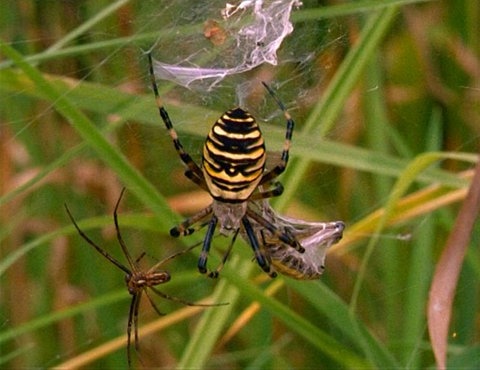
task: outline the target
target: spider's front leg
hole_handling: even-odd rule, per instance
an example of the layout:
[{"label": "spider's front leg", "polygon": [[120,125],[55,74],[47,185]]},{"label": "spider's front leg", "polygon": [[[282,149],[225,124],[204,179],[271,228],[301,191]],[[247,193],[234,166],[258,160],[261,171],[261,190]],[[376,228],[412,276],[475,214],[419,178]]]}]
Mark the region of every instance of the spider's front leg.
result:
[{"label": "spider's front leg", "polygon": [[175,149],[182,161],[188,168],[186,173],[187,177],[205,189],[205,186],[200,183],[204,182],[203,174],[201,169],[194,161],[188,152],[184,148],[180,140],[167,111],[164,106],[161,98],[159,94],[158,87],[156,81],[153,63],[153,59],[151,53],[148,53],[149,71],[152,88],[154,93],[155,99],[159,114],[172,140]]}]

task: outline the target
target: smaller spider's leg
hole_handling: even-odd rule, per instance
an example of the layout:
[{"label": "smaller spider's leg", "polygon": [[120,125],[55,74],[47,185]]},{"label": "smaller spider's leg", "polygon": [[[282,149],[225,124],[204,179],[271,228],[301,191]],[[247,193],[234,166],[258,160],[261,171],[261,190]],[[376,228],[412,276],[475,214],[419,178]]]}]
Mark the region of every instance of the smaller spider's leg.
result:
[{"label": "smaller spider's leg", "polygon": [[237,229],[234,234],[232,238],[231,242],[228,248],[223,257],[221,262],[217,268],[213,271],[209,272],[208,277],[213,278],[218,278],[220,272],[223,268],[232,250],[234,244],[239,233],[240,229]]},{"label": "smaller spider's leg", "polygon": [[145,256],[146,254],[146,252],[142,252],[137,258],[135,261],[136,266]]},{"label": "smaller spider's leg", "polygon": [[304,253],[306,251],[301,244],[289,233],[285,233],[280,230],[266,219],[252,210],[247,208],[247,217],[249,217],[256,221],[259,224],[265,228],[273,235],[281,241],[292,247],[300,253]]},{"label": "smaller spider's leg", "polygon": [[182,299],[177,297],[168,295],[153,287],[150,287],[154,293],[166,299],[176,302],[181,303],[188,306],[198,306],[203,307],[220,306],[227,305],[230,303],[223,303],[209,304],[193,303]]},{"label": "smaller spider's leg", "polygon": [[264,253],[259,246],[258,240],[253,229],[251,224],[247,216],[243,216],[242,221],[243,225],[248,238],[254,252],[255,258],[259,266],[271,277],[276,277],[276,272],[272,270],[271,266],[267,258]]},{"label": "smaller spider's leg", "polygon": [[212,240],[218,220],[216,216],[212,215],[210,222],[209,222],[207,231],[204,239],[201,253],[198,262],[198,268],[199,272],[203,274],[207,272],[207,266],[206,268],[207,263],[208,255],[211,245]]},{"label": "smaller spider's leg", "polygon": [[189,218],[188,218],[180,224],[176,226],[170,230],[170,235],[174,237],[185,236],[190,235],[200,228],[204,226],[202,223],[198,228],[189,227],[204,219],[211,214],[212,210],[212,206],[208,206],[208,207]]},{"label": "smaller spider's leg", "polygon": [[286,120],[287,124],[284,144],[282,152],[281,159],[280,163],[266,173],[262,178],[260,185],[270,181],[278,176],[283,173],[287,165],[289,158],[289,153],[293,131],[295,123],[287,110],[284,104],[283,104],[269,85],[262,81],[262,83],[282,111]]},{"label": "smaller spider's leg", "polygon": [[[144,289],[145,293],[150,304],[159,316],[163,316],[166,314],[162,312],[161,312],[158,307],[155,303],[153,299],[150,296],[148,292],[148,289]],[[151,285],[150,287],[156,294],[156,289],[154,289]]]},{"label": "smaller spider's leg", "polygon": [[[138,298],[137,294],[133,294],[129,310],[128,320],[127,327],[127,360],[129,369],[133,368],[132,367],[131,354],[131,336],[132,326],[134,327],[134,331],[136,331],[135,321],[134,317],[135,315],[135,311],[138,310]],[[135,341],[135,346],[137,346],[136,342],[136,338]]]},{"label": "smaller spider's leg", "polygon": [[118,221],[118,210],[120,202],[126,189],[122,188],[120,195],[116,203],[113,214],[115,228],[116,230],[117,239],[128,262],[131,268],[135,271],[136,267],[133,259],[129,252],[127,247],[121,235],[121,234]]},{"label": "smaller spider's leg", "polygon": [[134,294],[135,300],[134,310],[133,315],[133,319],[134,339],[135,349],[137,352],[139,348],[138,325],[138,316],[141,298],[143,291],[143,289],[139,289],[137,293]]},{"label": "smaller spider's leg", "polygon": [[90,239],[80,228],[73,217],[67,205],[65,203],[64,206],[69,217],[80,236],[85,240],[92,246],[102,255],[112,263],[127,274],[130,274],[131,272],[129,269],[118,261],[116,259]]},{"label": "smaller spider's leg", "polygon": [[133,325],[134,329],[134,338],[135,345],[134,347],[137,354],[137,357],[142,364],[143,366],[143,361],[140,355],[139,350],[139,346],[138,325],[138,316],[141,298],[142,294],[145,289],[139,289],[135,296],[136,296],[136,299],[134,311],[134,315],[133,319],[134,321]]},{"label": "smaller spider's leg", "polygon": [[159,94],[157,84],[155,80],[155,76],[153,64],[153,60],[151,52],[147,53],[149,65],[149,72],[151,80],[152,87],[154,92],[156,103],[160,115],[165,125],[174,144],[176,150],[181,159],[194,174],[199,178],[203,177],[202,171],[185,150],[178,137],[178,135],[173,127],[171,120],[165,108],[164,107]]},{"label": "smaller spider's leg", "polygon": [[[273,188],[269,190],[264,191],[260,190],[260,191],[253,194],[252,195],[252,196],[248,199],[253,201],[262,199],[274,197],[278,196],[282,194],[284,189],[283,185],[280,182],[276,181],[270,184]],[[258,187],[261,189],[262,187],[263,186]]]},{"label": "smaller spider's leg", "polygon": [[203,241],[201,241],[183,250],[166,257],[158,262],[147,271],[147,275],[149,273],[153,273],[159,269],[162,266],[171,260],[181,255],[185,254],[189,252],[203,243]]}]

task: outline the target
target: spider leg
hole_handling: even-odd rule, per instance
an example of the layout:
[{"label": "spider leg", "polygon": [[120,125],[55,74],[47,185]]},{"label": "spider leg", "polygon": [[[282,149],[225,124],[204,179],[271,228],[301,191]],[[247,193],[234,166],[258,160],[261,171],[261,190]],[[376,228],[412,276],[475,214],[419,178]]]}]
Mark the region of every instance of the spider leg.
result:
[{"label": "spider leg", "polygon": [[218,220],[216,216],[212,214],[208,227],[203,243],[202,250],[198,262],[198,267],[199,271],[203,274],[207,272],[207,268],[206,268],[209,250],[210,250],[212,240]]},{"label": "spider leg", "polygon": [[100,247],[87,236],[79,227],[72,215],[67,205],[65,203],[64,206],[69,217],[76,229],[80,236],[85,240],[92,246],[102,255],[112,263],[127,274],[131,274],[131,271],[125,266],[118,261],[106,251]]},{"label": "spider leg", "polygon": [[146,253],[147,252],[142,252],[137,258],[135,261],[135,264],[137,264],[145,257]]},{"label": "spider leg", "polygon": [[155,80],[155,76],[153,64],[153,59],[151,54],[149,51],[148,56],[149,68],[149,72],[157,106],[161,117],[165,125],[174,144],[176,150],[181,159],[187,166],[190,171],[195,174],[196,178],[203,178],[203,174],[199,166],[195,163],[191,157],[185,150],[183,146],[180,141],[167,112],[164,107],[158,91],[158,87]]},{"label": "spider leg", "polygon": [[202,244],[203,242],[201,241],[183,250],[166,257],[158,262],[153,266],[149,269],[147,273],[150,273],[155,271],[169,261],[179,256],[187,253]]},{"label": "spider leg", "polygon": [[120,202],[126,189],[122,187],[122,190],[118,199],[115,206],[113,215],[115,227],[116,231],[117,239],[128,262],[128,263],[132,269],[132,270],[136,271],[136,266],[132,257],[129,252],[127,247],[121,235],[121,234],[118,221],[118,210]]},{"label": "spider leg", "polygon": [[184,174],[187,178],[193,182],[201,188],[206,191],[209,192],[209,190],[204,178],[203,173],[202,172],[202,176],[200,177],[194,172],[189,169],[187,169]]},{"label": "spider leg", "polygon": [[270,253],[266,247],[265,249],[265,246],[269,246],[270,244],[267,239],[265,235],[265,233],[263,229],[260,229],[259,231],[261,238],[261,249],[265,255],[268,261],[271,266],[272,272],[275,271],[276,271],[274,266],[272,266],[272,259]]},{"label": "spider leg", "polygon": [[[257,200],[274,197],[278,196],[282,194],[284,189],[283,185],[280,182],[276,181],[272,183],[271,184],[272,188],[269,190],[264,191],[258,190],[260,191],[255,193],[248,199],[251,200]],[[259,185],[259,189],[263,188]]]},{"label": "spider leg", "polygon": [[192,228],[189,226],[193,225],[202,220],[212,213],[212,206],[210,205],[203,210],[185,220],[180,224],[176,226],[170,230],[170,235],[174,237],[185,236],[190,235],[200,228],[204,226],[204,224],[200,224],[197,228]]},{"label": "spider leg", "polygon": [[[156,312],[159,316],[163,316],[166,314],[162,312],[161,312],[158,307],[150,296],[148,292],[148,289],[144,289],[146,295],[149,302],[152,307]],[[150,286],[150,287],[156,294],[156,289]]]},{"label": "spider leg", "polygon": [[256,259],[259,266],[272,278],[277,276],[276,272],[272,270],[269,262],[263,251],[259,246],[258,240],[253,229],[251,224],[247,216],[242,217],[242,222],[246,233],[255,255],[255,259]]},{"label": "spider leg", "polygon": [[138,339],[136,323],[137,324],[138,313],[139,299],[138,293],[132,295],[132,298],[129,310],[128,320],[127,327],[127,359],[129,368],[132,368],[131,363],[131,337],[132,325],[134,329],[134,336],[135,348],[137,348],[137,341]]},{"label": "spider leg", "polygon": [[217,268],[213,271],[211,271],[208,275],[208,277],[213,278],[218,278],[220,272],[223,268],[230,254],[237,237],[240,230],[241,229],[237,229],[232,238],[232,240],[228,248],[223,257],[221,262]]},{"label": "spider leg", "polygon": [[247,209],[246,215],[256,221],[260,225],[267,229],[270,233],[276,237],[281,241],[287,244],[296,250],[300,253],[304,253],[306,251],[299,242],[289,233],[282,232],[278,228],[263,217],[252,210],[251,209]]},{"label": "spider leg", "polygon": [[280,100],[272,89],[264,81],[262,83],[282,111],[286,120],[287,124],[284,144],[280,163],[263,175],[260,185],[264,184],[270,181],[278,176],[283,173],[287,165],[289,157],[289,149],[290,149],[294,126],[294,122],[283,103]]},{"label": "spider leg", "polygon": [[153,292],[162,297],[171,301],[181,303],[188,306],[199,306],[204,307],[219,306],[228,305],[229,303],[206,304],[203,304],[190,302],[174,296],[171,296],[162,292],[154,287],[149,287],[151,288]]}]

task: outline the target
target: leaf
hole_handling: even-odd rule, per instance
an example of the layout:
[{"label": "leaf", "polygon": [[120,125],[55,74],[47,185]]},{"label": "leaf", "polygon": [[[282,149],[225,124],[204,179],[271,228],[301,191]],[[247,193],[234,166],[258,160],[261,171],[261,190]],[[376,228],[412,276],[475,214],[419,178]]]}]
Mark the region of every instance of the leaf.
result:
[{"label": "leaf", "polygon": [[446,369],[446,362],[448,335],[449,324],[451,317],[453,301],[461,267],[468,247],[474,223],[480,210],[480,161],[478,161],[475,170],[475,174],[468,193],[447,241],[443,252],[436,267],[430,291],[427,311],[428,327],[434,353],[438,369]]}]

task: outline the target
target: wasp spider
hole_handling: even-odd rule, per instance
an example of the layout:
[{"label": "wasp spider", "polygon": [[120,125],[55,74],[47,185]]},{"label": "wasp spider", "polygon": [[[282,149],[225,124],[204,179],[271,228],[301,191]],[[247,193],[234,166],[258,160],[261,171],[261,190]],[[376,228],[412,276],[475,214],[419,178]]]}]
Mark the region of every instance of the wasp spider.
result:
[{"label": "wasp spider", "polygon": [[[200,227],[207,225],[207,230],[198,264],[198,268],[201,273],[207,273],[207,259],[213,236],[218,223],[221,234],[227,235],[236,232],[242,227],[253,250],[258,264],[266,272],[273,276],[269,263],[262,252],[258,239],[252,227],[251,220],[261,225],[287,245],[303,254],[303,248],[294,238],[277,230],[275,226],[247,207],[249,201],[281,195],[284,186],[273,180],[285,170],[288,161],[290,144],[294,126],[294,122],[289,113],[270,87],[262,82],[265,87],[283,112],[286,120],[286,136],[280,162],[270,170],[265,171],[266,154],[263,136],[255,119],[250,113],[239,107],[227,111],[215,122],[208,135],[203,149],[201,166],[197,165],[183,147],[159,95],[154,73],[152,55],[148,54],[151,81],[160,115],[172,139],[175,148],[187,168],[185,175],[211,195],[213,199],[212,204],[175,227],[169,232],[175,237],[189,235]],[[264,185],[271,187],[265,191],[259,191],[258,187]],[[216,276],[216,272],[209,275]],[[201,225],[195,228],[195,224]]]},{"label": "wasp spider", "polygon": [[302,254],[295,250],[257,223],[253,225],[257,238],[262,241],[263,247],[268,260],[276,271],[284,275],[300,280],[312,280],[320,278],[325,268],[324,265],[327,248],[336,243],[342,238],[345,225],[342,221],[326,222],[309,222],[280,215],[273,210],[267,200],[259,202],[250,202],[249,206],[258,212],[259,207],[262,216],[270,222],[276,225],[280,230],[294,238],[305,248],[305,252]]},{"label": "wasp spider", "polygon": [[65,207],[69,217],[81,237],[87,241],[92,246],[103,256],[125,273],[125,280],[128,291],[132,296],[128,317],[127,332],[127,356],[129,368],[131,365],[131,334],[133,326],[135,348],[138,352],[138,313],[143,292],[154,309],[160,315],[164,315],[159,309],[150,295],[149,289],[155,294],[169,300],[181,303],[190,306],[215,306],[224,305],[223,303],[217,304],[195,304],[176,297],[165,294],[155,287],[170,281],[171,277],[170,272],[160,269],[164,264],[176,257],[189,251],[200,244],[199,243],[163,259],[147,270],[142,270],[139,265],[140,260],[144,257],[145,253],[142,253],[135,261],[132,257],[121,235],[117,215],[119,204],[125,189],[123,189],[116,204],[113,215],[116,232],[118,241],[129,266],[124,265],[88,237],[80,228],[76,222],[66,204]]}]

